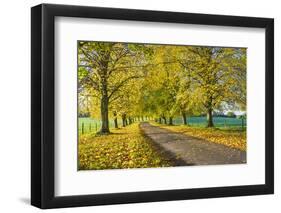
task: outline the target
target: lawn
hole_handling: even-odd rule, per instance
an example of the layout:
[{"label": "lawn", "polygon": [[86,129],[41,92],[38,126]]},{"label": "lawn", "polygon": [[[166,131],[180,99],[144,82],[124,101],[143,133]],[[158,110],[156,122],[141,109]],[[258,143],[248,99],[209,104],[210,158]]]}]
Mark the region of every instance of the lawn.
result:
[{"label": "lawn", "polygon": [[234,127],[232,128],[215,128],[195,127],[179,125],[173,125],[173,126],[157,124],[158,123],[153,123],[151,124],[155,125],[177,132],[192,136],[199,138],[208,140],[208,141],[216,143],[225,145],[229,147],[235,148],[241,150],[246,151],[247,147],[246,140],[246,131],[242,131]]},{"label": "lawn", "polygon": [[[213,118],[213,122],[216,127],[225,128],[233,127],[242,128],[242,119],[240,119],[233,117],[226,117],[214,116]],[[200,127],[204,127],[207,125],[207,121],[206,116],[191,116],[187,118],[188,125],[191,126]],[[175,117],[173,122],[177,125],[183,125],[182,118],[178,117]],[[246,124],[246,120],[244,119],[244,123],[243,125],[245,129]]]},{"label": "lawn", "polygon": [[111,129],[111,134],[101,136],[97,136],[93,133],[84,134],[79,136],[79,170],[115,169],[136,168],[141,168],[164,167],[173,166],[173,162],[159,149],[155,146],[151,140],[143,135],[137,122],[124,128],[116,129]]}]

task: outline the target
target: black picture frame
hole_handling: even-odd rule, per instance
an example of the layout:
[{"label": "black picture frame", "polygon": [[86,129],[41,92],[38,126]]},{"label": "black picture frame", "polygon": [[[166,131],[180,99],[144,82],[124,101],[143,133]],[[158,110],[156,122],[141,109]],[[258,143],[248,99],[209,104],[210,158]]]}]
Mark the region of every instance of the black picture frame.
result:
[{"label": "black picture frame", "polygon": [[[155,11],[138,10],[95,7],[42,4],[31,8],[31,204],[37,207],[45,209],[50,208],[69,207],[114,204],[146,202],[177,200],[187,199],[208,198],[269,194],[274,193],[274,20],[269,18],[262,18],[231,16]],[[54,62],[55,56],[54,49],[54,18],[59,16],[68,17],[92,18],[154,22],[228,26],[259,28],[264,28],[266,33],[265,61],[266,107],[265,164],[265,184],[257,185],[235,186],[216,187],[212,188],[184,189],[156,191],[103,194],[63,196],[57,197],[54,195],[55,183],[54,179],[55,175],[54,167],[55,131],[55,107]]]}]

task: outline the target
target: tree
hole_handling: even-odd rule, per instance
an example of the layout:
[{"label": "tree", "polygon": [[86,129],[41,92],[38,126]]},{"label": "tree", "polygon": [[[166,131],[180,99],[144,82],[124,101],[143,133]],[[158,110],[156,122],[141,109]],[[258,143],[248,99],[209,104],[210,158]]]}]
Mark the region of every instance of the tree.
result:
[{"label": "tree", "polygon": [[240,48],[238,49],[232,50],[232,57],[228,59],[227,63],[228,63],[232,70],[232,74],[230,77],[231,79],[232,77],[233,83],[230,87],[230,93],[228,102],[231,103],[233,107],[243,111],[246,110],[246,89],[247,83],[246,79],[247,75],[246,70],[247,61],[246,48]]},{"label": "tree", "polygon": [[228,113],[227,111],[227,116],[230,117],[236,117],[235,113],[231,111],[229,111]]},{"label": "tree", "polygon": [[120,116],[122,120],[122,126],[124,127],[129,124],[133,123],[133,117],[137,116],[138,114],[139,106],[141,106],[139,102],[140,98],[139,97],[141,93],[139,91],[140,83],[141,79],[140,79],[133,81],[129,82],[120,89],[117,94],[118,94],[118,98],[114,99],[110,103],[110,110],[113,112],[115,127],[119,124],[116,125],[117,121],[117,116]]},{"label": "tree", "polygon": [[179,72],[181,71],[179,64],[175,61],[173,57],[175,53],[175,47],[167,45],[167,46],[158,45],[153,48],[153,57],[150,62],[154,65],[149,67],[148,75],[145,80],[146,90],[145,89],[146,96],[145,103],[146,109],[149,109],[149,114],[158,117],[159,121],[163,120],[164,123],[171,125],[173,124],[173,118],[178,112],[178,110],[175,103],[178,90],[179,90],[179,85],[180,77]]},{"label": "tree", "polygon": [[109,102],[113,99],[119,98],[117,94],[122,87],[127,83],[132,80],[142,77],[142,73],[136,68],[139,66],[143,66],[143,53],[137,45],[119,43],[103,42],[86,42],[82,41],[78,43],[78,54],[79,90],[87,90],[95,96],[100,101],[100,115],[102,124],[100,131],[101,134],[105,134],[109,133]]},{"label": "tree", "polygon": [[200,100],[202,104],[206,110],[207,116],[207,127],[214,127],[213,118],[213,110],[220,107],[223,102],[228,102],[230,103],[233,99],[233,87],[236,82],[232,76],[237,71],[235,66],[233,66],[239,55],[238,53],[241,49],[228,48],[200,47],[187,47],[186,49],[192,56],[188,60],[182,59],[181,64],[191,71],[191,75],[193,84],[196,84],[196,90],[195,88],[194,93],[201,96]]}]

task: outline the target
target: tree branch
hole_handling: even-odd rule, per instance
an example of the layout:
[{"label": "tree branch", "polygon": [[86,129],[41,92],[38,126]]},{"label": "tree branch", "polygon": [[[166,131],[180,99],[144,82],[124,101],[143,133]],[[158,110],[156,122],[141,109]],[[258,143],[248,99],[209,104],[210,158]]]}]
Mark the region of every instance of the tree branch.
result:
[{"label": "tree branch", "polygon": [[114,93],[118,91],[125,83],[133,79],[141,78],[143,76],[132,76],[130,77],[129,77],[120,82],[117,86],[115,86],[108,97],[110,99]]},{"label": "tree branch", "polygon": [[90,77],[86,76],[86,77],[80,80],[79,83],[80,84],[86,84],[90,86],[94,89],[98,91],[100,90],[99,87],[98,83],[92,80]]}]

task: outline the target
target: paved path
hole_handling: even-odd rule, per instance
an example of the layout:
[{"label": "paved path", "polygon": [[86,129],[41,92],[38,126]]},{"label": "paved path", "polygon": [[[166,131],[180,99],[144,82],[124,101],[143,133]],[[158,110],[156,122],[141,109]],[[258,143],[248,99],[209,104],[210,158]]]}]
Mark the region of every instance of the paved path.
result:
[{"label": "paved path", "polygon": [[153,140],[159,147],[163,148],[170,157],[176,159],[177,165],[204,165],[227,164],[235,164],[246,163],[246,152],[235,149],[219,144],[218,144],[201,139],[179,133],[174,132],[166,129],[155,126],[145,122],[140,124],[141,129],[143,130],[144,134]]}]

